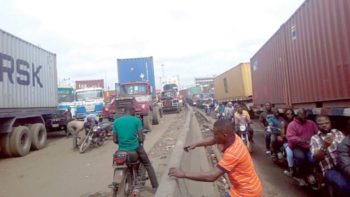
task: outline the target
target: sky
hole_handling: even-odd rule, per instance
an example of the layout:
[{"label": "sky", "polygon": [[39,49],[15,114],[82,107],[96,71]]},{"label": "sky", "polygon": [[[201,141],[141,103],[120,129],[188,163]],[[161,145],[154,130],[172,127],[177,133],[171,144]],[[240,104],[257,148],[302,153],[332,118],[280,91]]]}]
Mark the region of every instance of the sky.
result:
[{"label": "sky", "polygon": [[114,89],[114,83],[118,81],[116,60],[122,58],[148,57],[153,55],[155,71],[156,85],[160,83],[160,76],[180,76],[180,86],[187,87],[194,85],[194,77],[209,77],[218,75],[242,62],[249,62],[251,58],[278,29],[297,9],[303,2],[303,0],[218,0],[214,1],[198,0],[58,0],[0,0],[0,29],[6,31],[56,54],[59,80],[67,80],[73,83],[75,80],[105,79],[105,89]]}]

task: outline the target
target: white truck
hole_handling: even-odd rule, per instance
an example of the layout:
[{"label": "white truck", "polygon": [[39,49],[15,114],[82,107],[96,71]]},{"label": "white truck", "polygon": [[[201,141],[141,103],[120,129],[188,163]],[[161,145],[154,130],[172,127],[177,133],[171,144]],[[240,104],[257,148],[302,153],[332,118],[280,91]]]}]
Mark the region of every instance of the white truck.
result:
[{"label": "white truck", "polygon": [[56,55],[12,35],[0,29],[0,90],[1,94],[0,105],[0,151],[2,155],[9,156],[23,156],[29,153],[30,149],[37,150],[45,148],[47,139],[47,131],[60,130],[66,130],[67,120],[61,111],[57,109],[58,104],[57,83]]},{"label": "white truck", "polygon": [[92,114],[94,114],[101,118],[104,104],[104,92],[103,88],[85,88],[83,89],[77,89],[75,98],[76,100],[74,106],[76,107],[75,116],[78,119],[84,119],[87,115]]}]

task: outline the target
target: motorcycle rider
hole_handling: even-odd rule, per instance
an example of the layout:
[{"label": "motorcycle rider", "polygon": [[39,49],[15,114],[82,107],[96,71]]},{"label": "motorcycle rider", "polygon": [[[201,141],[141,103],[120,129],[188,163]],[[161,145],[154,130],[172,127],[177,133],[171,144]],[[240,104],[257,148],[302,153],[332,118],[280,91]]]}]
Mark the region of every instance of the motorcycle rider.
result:
[{"label": "motorcycle rider", "polygon": [[[310,151],[310,141],[312,136],[318,132],[318,128],[316,124],[312,121],[306,119],[306,113],[304,109],[299,109],[296,116],[292,122],[288,125],[287,130],[287,135],[288,145],[293,151],[293,155],[296,167],[300,167],[303,166],[302,170],[307,170],[315,164]],[[307,167],[308,168],[304,168],[304,166]]]},{"label": "motorcycle rider", "polygon": [[[268,101],[265,105],[265,111],[261,113],[259,119],[262,124],[263,124],[264,128],[267,128],[268,126],[267,117],[269,116],[273,116],[272,107],[271,103],[269,102]],[[265,134],[265,138],[266,154],[270,154],[271,153],[270,149],[271,143],[271,133],[266,131]]]},{"label": "motorcycle rider", "polygon": [[347,122],[347,134],[343,141],[338,145],[338,165],[343,174],[346,176],[348,181],[350,181],[350,118]]},{"label": "motorcycle rider", "polygon": [[[253,137],[253,129],[251,127],[251,121],[249,113],[245,110],[243,110],[242,106],[238,104],[237,103],[236,108],[235,106],[236,112],[234,114],[234,121],[237,128],[240,124],[247,125],[247,126],[249,133],[249,140],[252,141]],[[239,129],[236,128],[236,132],[237,130],[239,133]]]},{"label": "motorcycle rider", "polygon": [[224,118],[225,108],[224,104],[220,102],[216,108],[215,111],[216,112],[218,113],[218,119],[220,119]]},{"label": "motorcycle rider", "polygon": [[289,170],[285,170],[284,173],[288,176],[293,176],[295,171],[294,166],[293,152],[291,148],[288,146],[288,142],[286,136],[286,131],[289,124],[290,123],[294,120],[294,113],[293,109],[289,108],[285,110],[285,117],[284,121],[281,124],[281,135],[278,139],[278,140],[283,142],[283,144],[286,154],[288,166]]},{"label": "motorcycle rider", "polygon": [[226,173],[229,177],[229,180],[233,186],[230,191],[230,194],[226,193],[225,197],[243,196],[260,197],[262,196],[262,185],[259,178],[256,173],[253,161],[249,153],[241,139],[235,134],[232,131],[234,127],[231,121],[224,119],[220,119],[215,122],[213,127],[214,137],[209,138],[185,147],[187,150],[191,150],[197,147],[209,146],[217,144],[224,146],[223,153],[223,157],[214,168],[207,172],[194,172],[184,171],[174,168],[170,168],[168,175],[178,178],[184,178],[197,181],[209,182],[213,182]]},{"label": "motorcycle rider", "polygon": [[234,109],[232,103],[233,102],[228,102],[225,108],[225,116],[227,120],[233,121]]},{"label": "motorcycle rider", "polygon": [[277,150],[283,145],[283,141],[281,141],[281,130],[283,126],[284,119],[280,116],[278,110],[276,109],[272,109],[273,115],[274,116],[268,116],[267,120],[270,124],[271,128],[271,155],[273,160],[276,160],[277,158]]},{"label": "motorcycle rider", "polygon": [[331,122],[328,116],[322,116],[317,116],[316,121],[319,128],[318,133],[312,136],[310,144],[311,146],[311,152],[314,160],[318,162],[318,163],[321,168],[323,174],[330,185],[335,186],[336,191],[343,193],[343,194],[338,196],[346,196],[345,193],[350,194],[350,183],[342,173],[336,168],[337,164],[337,156],[338,158],[337,149],[337,145],[345,138],[342,132],[336,129],[332,129]]},{"label": "motorcycle rider", "polygon": [[118,150],[125,151],[136,151],[139,156],[139,160],[142,162],[146,169],[150,179],[152,187],[155,191],[158,187],[158,183],[156,175],[153,167],[150,161],[146,152],[143,147],[139,142],[139,137],[142,137],[144,135],[142,131],[142,122],[138,117],[134,116],[135,112],[134,107],[129,106],[123,109],[125,113],[121,116],[114,120],[113,127],[113,141],[118,144]]}]

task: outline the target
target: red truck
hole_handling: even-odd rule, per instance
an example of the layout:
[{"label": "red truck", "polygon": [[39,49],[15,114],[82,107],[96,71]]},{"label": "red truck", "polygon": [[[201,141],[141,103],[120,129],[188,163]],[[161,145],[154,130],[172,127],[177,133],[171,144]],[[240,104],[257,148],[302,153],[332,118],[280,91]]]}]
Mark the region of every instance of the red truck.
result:
[{"label": "red truck", "polygon": [[103,117],[112,121],[120,115],[124,113],[124,109],[129,106],[133,106],[135,110],[136,115],[142,119],[144,128],[150,130],[151,130],[151,123],[155,125],[159,124],[160,119],[161,115],[161,109],[158,105],[158,103],[154,100],[152,96],[151,85],[146,82],[129,82],[131,83],[117,84],[116,86],[117,96],[112,99],[109,103],[107,103],[103,109],[102,115]]}]

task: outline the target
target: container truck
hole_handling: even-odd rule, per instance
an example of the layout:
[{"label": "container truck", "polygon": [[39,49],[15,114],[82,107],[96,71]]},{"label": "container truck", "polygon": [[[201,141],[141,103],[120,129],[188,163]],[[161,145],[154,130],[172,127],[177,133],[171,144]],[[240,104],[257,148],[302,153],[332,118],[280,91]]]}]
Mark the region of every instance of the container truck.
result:
[{"label": "container truck", "polygon": [[186,97],[187,103],[188,103],[193,106],[196,106],[198,101],[200,100],[201,88],[199,87],[191,87],[187,89],[187,99]]},{"label": "container truck", "polygon": [[77,89],[75,95],[76,100],[74,105],[76,106],[76,110],[75,115],[77,119],[83,119],[87,116],[91,114],[93,114],[101,118],[102,118],[102,112],[104,104],[104,90],[101,88],[85,88],[83,89]]},{"label": "container truck", "polygon": [[250,64],[248,63],[241,63],[236,66],[217,76],[214,80],[214,86],[215,98],[220,102],[227,102],[248,101],[252,101],[252,84]]},{"label": "container truck", "polygon": [[307,0],[296,11],[262,47],[251,59],[252,76],[253,84],[253,100],[255,104],[263,104],[267,102],[271,102],[277,107],[282,107],[291,106],[295,108],[303,108],[310,109],[310,113],[315,114],[323,114],[333,116],[350,116],[350,19],[349,15],[350,5],[348,0],[335,0],[331,1],[323,0]]},{"label": "container truck", "polygon": [[56,55],[21,39],[0,29],[0,90],[1,94],[0,105],[0,145],[1,153],[6,156],[23,156],[29,153],[30,149],[37,150],[44,148],[47,143],[47,132],[54,130],[66,130],[67,120],[61,111],[57,110],[58,104],[57,80]]},{"label": "container truck", "polygon": [[143,58],[117,59],[118,75],[119,83],[116,83],[116,88],[117,96],[109,103],[103,108],[103,117],[112,120],[116,117],[123,108],[130,105],[134,107],[136,111],[137,115],[139,115],[143,122],[143,126],[147,129],[151,130],[151,123],[155,124],[159,124],[160,118],[162,114],[161,105],[157,101],[156,97],[155,80],[153,66],[153,57],[147,57]]}]

